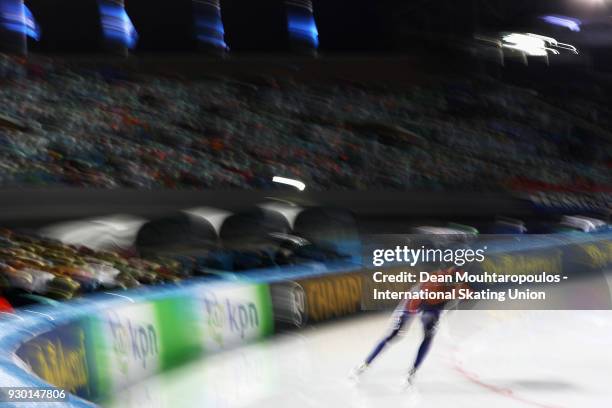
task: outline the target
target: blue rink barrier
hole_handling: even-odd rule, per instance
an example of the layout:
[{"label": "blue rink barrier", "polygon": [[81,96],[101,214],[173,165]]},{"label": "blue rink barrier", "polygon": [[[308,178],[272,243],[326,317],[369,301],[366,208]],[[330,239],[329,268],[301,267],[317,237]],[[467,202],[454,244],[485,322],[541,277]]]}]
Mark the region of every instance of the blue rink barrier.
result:
[{"label": "blue rink barrier", "polygon": [[[53,307],[37,305],[20,309],[16,314],[3,314],[0,318],[0,378],[0,387],[50,387],[53,381],[45,381],[35,374],[34,365],[49,377],[62,380],[53,382],[60,388],[72,388],[66,404],[74,407],[95,406],[90,400],[101,401],[122,387],[111,383],[122,374],[121,369],[99,369],[99,362],[112,360],[111,351],[116,348],[130,349],[119,342],[109,343],[108,338],[113,337],[118,326],[136,327],[139,320],[154,328],[158,348],[169,351],[168,356],[161,356],[154,370],[138,372],[134,375],[125,377],[124,387],[186,361],[186,358],[230,348],[271,335],[274,328],[274,319],[268,282],[296,277],[338,273],[358,267],[354,262],[340,262],[327,265],[316,263],[291,268],[283,274],[277,270],[263,270],[257,279],[253,273],[246,273],[243,280],[230,275],[196,278],[185,283],[152,286],[118,293],[100,293],[66,302]],[[73,362],[79,347],[86,348],[88,372],[87,382],[71,381],[79,375],[69,371],[64,372],[58,367],[51,367],[48,360],[49,356],[69,355]],[[196,334],[193,327],[181,333],[181,325],[205,325],[212,315],[230,307],[234,303],[238,314],[221,319],[222,326],[215,327],[205,333]],[[238,334],[230,328],[242,319],[244,309],[248,325],[256,322],[257,328],[247,327]],[[70,332],[73,324],[87,338],[83,346],[75,345],[74,334]],[[57,406],[57,403],[19,403],[18,407],[31,406]],[[181,350],[192,348],[196,338],[195,352],[183,355]],[[103,344],[105,352],[101,355],[93,345]],[[32,357],[28,365],[19,357]],[[131,336],[131,328],[120,334]],[[163,332],[169,333],[164,341]],[[211,305],[211,310],[201,311]],[[155,317],[159,321],[150,323]],[[174,323],[166,324],[171,319]]]},{"label": "blue rink barrier", "polygon": [[[117,293],[101,293],[64,303],[56,307],[34,306],[21,309],[15,314],[6,314],[0,321],[0,387],[49,387],[50,383],[35,374],[41,372],[71,388],[66,405],[77,407],[96,406],[88,400],[100,401],[114,391],[193,358],[237,346],[273,334],[275,322],[281,320],[273,301],[273,289],[279,285],[283,287],[302,286],[306,297],[304,309],[289,317],[316,322],[361,311],[355,295],[363,279],[373,268],[357,262],[340,261],[326,264],[314,263],[282,269],[276,268],[238,273],[215,272],[215,277],[194,279],[183,283],[154,286]],[[559,264],[563,273],[572,275],[609,268],[612,264],[612,232],[595,234],[572,233],[542,236],[517,236],[488,243],[488,254],[494,263],[498,257],[505,257],[503,265],[512,267],[514,259],[518,266],[530,265],[520,257],[531,256],[546,258],[556,251],[563,250]],[[81,364],[88,369],[70,371],[56,363],[59,359]],[[211,314],[234,309],[235,315],[223,316],[219,324],[211,325]],[[344,302],[329,303],[329,294],[346,298]],[[52,403],[20,404],[16,406],[56,406]],[[108,355],[120,350],[119,357]],[[79,382],[79,374],[88,376]],[[80,338],[83,346],[75,345]],[[138,350],[136,357],[129,354]],[[332,308],[341,309],[337,314]]]}]

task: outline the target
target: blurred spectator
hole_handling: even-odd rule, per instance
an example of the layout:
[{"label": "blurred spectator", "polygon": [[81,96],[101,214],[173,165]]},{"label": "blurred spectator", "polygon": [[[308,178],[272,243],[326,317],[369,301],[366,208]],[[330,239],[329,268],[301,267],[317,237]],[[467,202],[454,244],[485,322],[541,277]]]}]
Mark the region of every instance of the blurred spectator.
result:
[{"label": "blurred spectator", "polygon": [[11,313],[14,311],[11,305],[5,298],[1,297],[0,298],[0,313]]}]

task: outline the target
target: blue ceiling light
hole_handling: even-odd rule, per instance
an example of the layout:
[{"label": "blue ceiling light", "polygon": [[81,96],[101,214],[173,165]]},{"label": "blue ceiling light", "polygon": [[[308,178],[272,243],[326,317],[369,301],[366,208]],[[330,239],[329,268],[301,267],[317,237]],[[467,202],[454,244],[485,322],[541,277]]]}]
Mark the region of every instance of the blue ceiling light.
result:
[{"label": "blue ceiling light", "polygon": [[582,23],[579,19],[564,16],[556,15],[546,15],[546,16],[539,17],[544,21],[550,24],[566,28],[574,32],[580,32]]},{"label": "blue ceiling light", "polygon": [[291,39],[301,44],[305,44],[315,49],[319,47],[319,35],[316,23],[314,17],[313,5],[311,0],[286,0],[288,32]]},{"label": "blue ceiling light", "polygon": [[225,33],[222,19],[220,1],[218,0],[193,0],[196,36],[197,39],[201,44],[225,51],[230,49],[224,39]]},{"label": "blue ceiling light", "polygon": [[104,37],[110,42],[117,43],[129,49],[134,49],[138,41],[138,34],[133,24],[126,11],[122,0],[99,0],[99,7],[101,18],[102,29]]}]

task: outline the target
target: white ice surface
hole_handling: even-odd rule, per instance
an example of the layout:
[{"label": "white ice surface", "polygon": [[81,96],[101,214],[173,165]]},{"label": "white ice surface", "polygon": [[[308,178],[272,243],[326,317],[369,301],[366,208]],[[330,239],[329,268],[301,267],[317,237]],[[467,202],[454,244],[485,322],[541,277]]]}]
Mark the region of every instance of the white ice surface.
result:
[{"label": "white ice surface", "polygon": [[273,338],[267,341],[215,355],[144,382],[117,395],[108,407],[234,407],[291,408],[352,407],[356,408],[415,407],[441,408],[518,407],[563,408],[612,407],[612,311],[453,311],[444,316],[429,356],[419,373],[415,387],[407,390],[399,386],[415,355],[422,333],[420,322],[414,322],[400,339],[384,352],[357,385],[347,380],[347,372],[363,359],[386,329],[389,322],[389,314],[372,314],[326,324]]}]

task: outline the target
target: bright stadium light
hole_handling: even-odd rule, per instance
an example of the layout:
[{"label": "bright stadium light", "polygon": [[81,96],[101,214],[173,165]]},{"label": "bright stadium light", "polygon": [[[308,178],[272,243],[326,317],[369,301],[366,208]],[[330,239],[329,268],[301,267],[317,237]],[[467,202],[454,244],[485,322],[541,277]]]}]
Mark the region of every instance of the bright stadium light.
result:
[{"label": "bright stadium light", "polygon": [[275,176],[272,181],[276,183],[288,185],[292,186],[296,188],[300,191],[304,191],[306,187],[305,183],[302,182],[298,180],[287,178]]},{"label": "bright stadium light", "polygon": [[571,0],[572,6],[580,9],[597,8],[601,8],[599,7],[605,6],[610,3],[610,0]]},{"label": "bright stadium light", "polygon": [[546,43],[547,47],[546,49],[556,54],[560,54],[557,49],[564,49],[573,53],[578,54],[577,48],[569,44],[559,42],[555,39],[551,37],[543,36],[529,33],[527,35],[532,37],[541,39]]},{"label": "bright stadium light", "polygon": [[546,43],[543,39],[526,34],[516,33],[511,33],[506,35],[502,38],[504,47],[521,51],[530,56],[548,56]]},{"label": "bright stadium light", "polygon": [[549,53],[556,55],[560,54],[560,49],[570,52],[574,54],[578,54],[577,48],[569,44],[558,42],[555,38],[529,33],[507,33],[502,36],[503,48],[512,49],[520,51],[529,56],[539,56],[546,57]]}]

